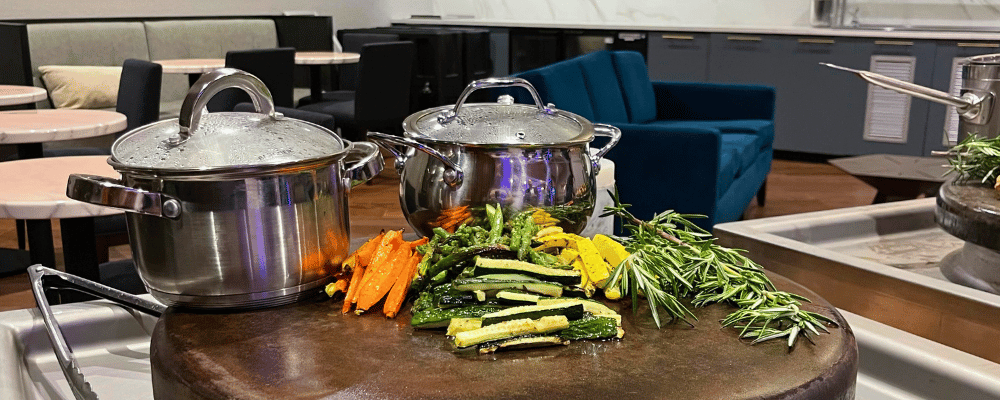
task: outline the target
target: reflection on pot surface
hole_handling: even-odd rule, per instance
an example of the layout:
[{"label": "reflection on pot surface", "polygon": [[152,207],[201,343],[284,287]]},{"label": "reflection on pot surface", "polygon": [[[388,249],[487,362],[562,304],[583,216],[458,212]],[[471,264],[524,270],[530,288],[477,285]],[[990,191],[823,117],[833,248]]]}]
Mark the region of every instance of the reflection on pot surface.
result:
[{"label": "reflection on pot surface", "polygon": [[[401,175],[401,206],[411,225],[420,233],[428,234],[434,227],[442,226],[439,219],[447,210],[469,205],[472,217],[482,217],[484,204],[500,204],[507,213],[537,207],[546,208],[573,204],[579,213],[553,213],[562,216],[559,225],[568,231],[579,232],[585,226],[591,212],[584,208],[592,209],[596,192],[589,177],[593,176],[590,159],[584,152],[586,146],[527,148],[494,149],[464,148],[458,158],[453,158],[464,173],[464,182],[454,186],[443,184],[446,168],[441,162],[421,152],[412,155]],[[446,224],[454,221],[446,218]]]}]

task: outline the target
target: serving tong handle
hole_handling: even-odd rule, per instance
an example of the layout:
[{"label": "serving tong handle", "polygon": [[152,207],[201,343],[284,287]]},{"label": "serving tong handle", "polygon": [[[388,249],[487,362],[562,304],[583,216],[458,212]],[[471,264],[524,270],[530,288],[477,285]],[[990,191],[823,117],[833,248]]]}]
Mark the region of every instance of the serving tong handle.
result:
[{"label": "serving tong handle", "polygon": [[108,300],[120,305],[157,317],[161,315],[166,310],[165,306],[107,286],[69,274],[39,265],[32,265],[28,270],[31,287],[48,335],[53,347],[58,362],[76,399],[81,400],[95,400],[99,398],[84,377],[48,302],[45,291],[50,288],[72,289]]}]

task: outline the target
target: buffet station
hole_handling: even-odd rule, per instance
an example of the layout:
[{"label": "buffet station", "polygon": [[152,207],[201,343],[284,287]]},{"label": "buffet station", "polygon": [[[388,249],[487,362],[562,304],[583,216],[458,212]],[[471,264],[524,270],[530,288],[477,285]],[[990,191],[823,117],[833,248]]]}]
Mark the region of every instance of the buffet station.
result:
[{"label": "buffet station", "polygon": [[[923,393],[996,397],[998,379],[974,375],[989,370],[960,351],[833,307],[819,291],[806,288],[759,258],[759,253],[728,246],[690,221],[691,216],[665,211],[648,221],[637,218],[599,175],[610,163],[602,158],[622,138],[619,130],[545,104],[528,82],[517,78],[492,78],[471,82],[456,103],[417,112],[405,120],[403,137],[371,132],[369,138],[393,157],[400,179],[399,201],[409,228],[384,230],[374,237],[350,237],[347,192],[381,172],[384,154],[371,142],[350,142],[321,127],[277,114],[266,87],[256,78],[239,70],[221,69],[203,75],[188,92],[179,117],[138,128],[116,139],[109,162],[121,176],[70,175],[68,197],[126,211],[134,260],[149,293],[138,297],[39,265],[28,269],[38,309],[2,313],[1,398],[312,399],[316,398],[449,399],[593,398],[796,399],[903,398],[933,376],[939,384]],[[226,88],[240,88],[252,97],[256,113],[207,113],[203,107],[213,95]],[[472,91],[512,87],[528,90],[535,104],[515,104],[508,95],[493,103],[465,103]],[[55,289],[83,291],[103,300],[50,306]],[[911,372],[902,376],[882,373],[879,365],[892,365]],[[624,227],[616,236],[607,222],[611,217]]]}]

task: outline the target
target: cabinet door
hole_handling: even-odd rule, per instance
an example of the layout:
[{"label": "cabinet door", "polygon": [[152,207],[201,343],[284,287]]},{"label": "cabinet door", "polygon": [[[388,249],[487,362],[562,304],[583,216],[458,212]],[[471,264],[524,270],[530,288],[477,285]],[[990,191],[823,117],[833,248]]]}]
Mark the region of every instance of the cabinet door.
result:
[{"label": "cabinet door", "polygon": [[862,42],[855,39],[721,34],[711,34],[709,80],[715,82],[759,84],[775,87],[776,93],[775,130],[774,148],[778,150],[835,155],[849,154],[850,146],[846,145],[846,136],[861,137],[864,126],[866,84],[858,78],[821,66],[819,62],[829,62],[856,68],[868,69],[868,52],[856,48]]},{"label": "cabinet door", "polygon": [[537,29],[511,29],[509,33],[510,73],[516,73],[530,70],[554,63],[563,59],[561,32],[557,30]]},{"label": "cabinet door", "polygon": [[498,77],[502,77],[510,75],[510,37],[509,30],[504,28],[490,28],[490,51],[493,64],[493,76]]},{"label": "cabinet door", "polygon": [[650,79],[656,81],[671,81],[706,82],[708,77],[709,41],[709,34],[696,33],[650,32],[648,38],[647,61]]},{"label": "cabinet door", "polygon": [[894,43],[861,38],[842,38],[713,34],[711,38],[709,77],[711,82],[751,83],[767,85],[776,88],[775,149],[829,155],[848,155],[880,153],[918,155],[922,152],[924,127],[926,123],[926,101],[903,102],[909,109],[902,118],[906,119],[901,137],[895,142],[888,142],[882,130],[875,129],[871,140],[865,140],[866,133],[883,125],[876,124],[885,104],[875,102],[874,112],[869,112],[869,85],[856,76],[821,66],[820,61],[868,71],[872,66],[873,56],[892,56],[901,61],[904,57],[913,57],[914,81],[920,85],[929,82],[932,66],[933,42],[909,42]]},{"label": "cabinet door", "polygon": [[[849,142],[849,154],[869,154],[878,153],[912,155],[922,155],[927,122],[927,115],[930,102],[868,84],[865,103],[866,107],[865,129],[860,142],[855,135]],[[901,74],[898,78],[908,77],[911,82],[924,86],[930,86],[934,68],[934,53],[935,43],[931,41],[890,39],[869,39],[865,46],[870,48],[870,61],[868,69],[890,75],[894,73]]]},{"label": "cabinet door", "polygon": [[[960,92],[962,79],[959,61],[967,57],[1000,52],[1000,43],[995,42],[951,41],[937,41],[931,87],[958,96]],[[954,145],[958,139],[958,126],[959,118],[953,107],[949,107],[938,103],[930,103],[928,108],[927,125],[923,151],[924,155],[930,155],[932,151],[942,151]]]}]

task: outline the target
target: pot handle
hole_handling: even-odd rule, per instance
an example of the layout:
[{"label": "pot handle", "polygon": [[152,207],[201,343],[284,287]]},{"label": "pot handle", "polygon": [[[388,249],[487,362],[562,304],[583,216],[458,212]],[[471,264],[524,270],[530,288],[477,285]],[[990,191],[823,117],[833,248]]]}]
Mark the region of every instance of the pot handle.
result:
[{"label": "pot handle", "polygon": [[92,204],[115,208],[130,212],[173,219],[179,218],[181,212],[181,203],[176,199],[162,194],[124,186],[120,180],[100,176],[81,174],[71,174],[68,179],[66,195],[72,199]]},{"label": "pot handle", "polygon": [[221,68],[203,74],[189,90],[183,102],[178,119],[179,127],[179,138],[168,139],[168,144],[175,146],[186,141],[188,137],[196,131],[207,104],[212,97],[222,90],[230,88],[239,88],[249,95],[257,112],[267,115],[274,119],[278,118],[280,114],[275,112],[272,96],[265,84],[258,78],[242,70],[231,68]]},{"label": "pot handle", "polygon": [[346,168],[345,175],[350,180],[348,184],[352,187],[368,181],[378,175],[384,169],[384,160],[376,145],[369,142],[360,141],[351,143],[345,140],[352,147],[344,159],[344,163]]},{"label": "pot handle", "polygon": [[606,124],[595,123],[594,126],[595,136],[609,137],[610,139],[608,143],[597,151],[591,158],[593,169],[595,174],[599,173],[600,169],[600,160],[621,140],[621,132],[619,128]]},{"label": "pot handle", "polygon": [[457,186],[461,184],[464,174],[459,166],[454,162],[437,151],[433,148],[411,139],[377,132],[368,132],[368,138],[380,146],[391,152],[395,157],[395,167],[398,173],[402,174],[405,164],[408,158],[405,153],[398,150],[395,146],[402,146],[411,147],[417,150],[424,152],[445,164],[446,168],[443,179],[449,186]]},{"label": "pot handle", "polygon": [[554,105],[544,106],[537,91],[531,83],[523,78],[511,77],[493,77],[473,81],[465,88],[459,97],[453,109],[444,111],[437,117],[439,123],[444,124],[455,119],[460,109],[471,93],[479,89],[498,87],[523,87],[529,91],[539,111],[546,114],[554,114]]}]

